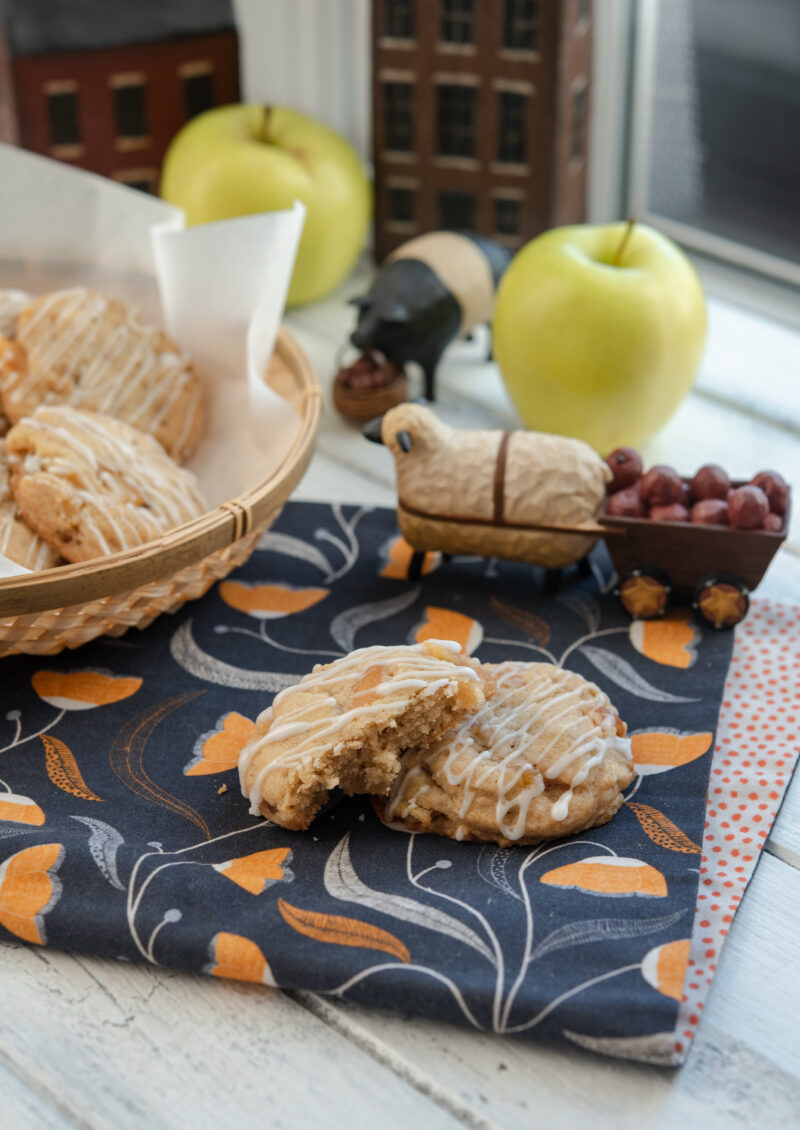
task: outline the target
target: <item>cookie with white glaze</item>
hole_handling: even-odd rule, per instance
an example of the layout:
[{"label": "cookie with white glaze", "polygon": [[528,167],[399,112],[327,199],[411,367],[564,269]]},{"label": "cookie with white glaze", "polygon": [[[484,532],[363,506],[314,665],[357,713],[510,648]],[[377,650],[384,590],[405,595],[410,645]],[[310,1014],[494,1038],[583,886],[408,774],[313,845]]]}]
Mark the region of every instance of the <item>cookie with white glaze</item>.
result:
[{"label": "cookie with white glaze", "polygon": [[0,442],[0,554],[16,564],[31,570],[41,570],[53,567],[59,563],[59,555],[50,548],[23,520],[11,489],[8,466],[3,450],[3,446]]},{"label": "cookie with white glaze", "polygon": [[189,360],[166,334],[142,322],[137,310],[93,290],[75,288],[44,294],[26,305],[17,318],[15,340],[0,339],[0,392],[4,412],[12,424],[29,415],[40,405],[64,404],[117,417],[154,436],[176,461],[185,462],[197,445],[204,427],[204,399],[200,381]]},{"label": "cookie with white glaze", "polygon": [[482,666],[486,695],[485,707],[446,734],[438,743],[418,747],[407,755],[382,814],[385,820],[413,831],[432,832],[460,840],[490,841],[503,845],[530,844],[579,832],[610,820],[622,804],[622,790],[635,778],[626,726],[603,691],[579,675],[548,664],[509,662]]},{"label": "cookie with white glaze", "polygon": [[[3,339],[12,339],[16,336],[17,324],[20,313],[31,301],[32,297],[29,293],[16,289],[0,288],[0,356],[2,352]],[[8,418],[0,410],[0,438],[6,434],[10,425]]]},{"label": "cookie with white glaze", "polygon": [[270,708],[258,717],[255,739],[241,752],[239,768],[242,791],[250,799],[251,811],[295,831],[307,828],[326,801],[330,790],[338,786],[347,794],[386,795],[401,767],[401,758],[408,749],[435,743],[448,729],[480,708],[485,700],[477,662],[462,655],[456,642],[431,640],[417,645],[367,647],[324,665],[318,665],[297,684],[279,693]]},{"label": "cookie with white glaze", "polygon": [[28,292],[12,288],[0,288],[0,336],[6,338],[13,339],[16,335],[18,319],[23,310],[32,302],[33,296]]},{"label": "cookie with white glaze", "polygon": [[206,507],[193,474],[175,463],[153,437],[117,419],[64,406],[40,408],[11,428],[5,440],[12,490],[24,521],[55,551],[73,563],[132,548],[157,537],[205,512]]}]

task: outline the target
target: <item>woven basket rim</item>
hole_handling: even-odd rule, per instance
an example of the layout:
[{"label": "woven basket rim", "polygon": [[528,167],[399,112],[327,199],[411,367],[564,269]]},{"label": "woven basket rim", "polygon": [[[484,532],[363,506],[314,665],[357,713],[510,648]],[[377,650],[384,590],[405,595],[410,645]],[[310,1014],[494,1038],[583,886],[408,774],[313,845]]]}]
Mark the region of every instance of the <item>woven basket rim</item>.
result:
[{"label": "woven basket rim", "polygon": [[151,582],[161,580],[218,550],[233,544],[263,523],[289,496],[302,477],[312,456],[322,412],[322,393],[314,370],[306,354],[288,331],[282,326],[278,332],[274,354],[285,365],[295,382],[296,394],[291,399],[300,416],[300,425],[289,452],[272,474],[237,497],[145,544],[104,557],[27,574],[0,579],[0,619],[87,603],[134,589]]}]

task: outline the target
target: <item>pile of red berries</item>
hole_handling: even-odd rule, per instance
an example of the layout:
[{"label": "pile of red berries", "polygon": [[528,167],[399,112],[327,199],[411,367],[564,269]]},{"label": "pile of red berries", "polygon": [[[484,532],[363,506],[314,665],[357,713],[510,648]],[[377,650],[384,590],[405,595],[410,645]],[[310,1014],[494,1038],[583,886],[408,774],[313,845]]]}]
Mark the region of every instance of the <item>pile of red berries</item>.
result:
[{"label": "pile of red berries", "polygon": [[644,473],[641,457],[634,449],[622,447],[612,452],[606,460],[613,474],[605,509],[609,515],[672,522],[689,522],[698,524],[730,526],[743,529],[777,532],[782,531],[789,500],[789,485],[776,471],[760,471],[748,484],[734,488],[726,472],[714,463],[702,466],[691,480],[682,479],[673,468],[663,465],[654,466]]},{"label": "pile of red berries", "polygon": [[336,377],[343,386],[349,389],[362,392],[374,389],[384,388],[391,384],[400,374],[400,370],[393,365],[378,351],[364,352],[350,367],[341,370]]}]

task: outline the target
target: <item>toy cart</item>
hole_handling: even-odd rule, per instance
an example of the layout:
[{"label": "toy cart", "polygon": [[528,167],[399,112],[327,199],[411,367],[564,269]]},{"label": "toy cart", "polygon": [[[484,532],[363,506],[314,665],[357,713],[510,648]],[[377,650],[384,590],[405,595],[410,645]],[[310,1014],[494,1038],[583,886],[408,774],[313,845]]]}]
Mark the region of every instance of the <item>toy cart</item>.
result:
[{"label": "toy cart", "polygon": [[[598,519],[598,531],[605,540],[619,580],[615,592],[621,604],[635,618],[648,619],[663,616],[671,602],[690,603],[705,620],[717,629],[730,628],[743,619],[749,608],[749,593],[757,587],[786,536],[790,515],[787,510],[782,530],[777,532],[613,516],[602,511]],[[747,485],[743,482],[733,482],[734,487]]]}]

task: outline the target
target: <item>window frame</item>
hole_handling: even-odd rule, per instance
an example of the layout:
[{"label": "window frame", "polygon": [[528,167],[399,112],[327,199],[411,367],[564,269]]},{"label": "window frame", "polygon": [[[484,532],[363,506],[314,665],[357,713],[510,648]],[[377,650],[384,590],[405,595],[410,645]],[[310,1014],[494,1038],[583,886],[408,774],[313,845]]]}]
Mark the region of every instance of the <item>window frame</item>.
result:
[{"label": "window frame", "polygon": [[415,13],[413,0],[404,0],[409,13],[410,35],[399,35],[388,29],[388,9],[395,0],[382,0],[380,38],[391,43],[412,43],[416,41]]},{"label": "window frame", "polygon": [[[540,50],[541,26],[541,0],[504,0],[502,12],[502,30],[500,46],[501,54],[524,57],[537,56]],[[513,28],[514,21],[514,13],[510,13],[511,6],[526,2],[533,4],[533,16],[530,21],[534,34],[531,46],[508,43],[507,36],[510,27]]]},{"label": "window frame", "polygon": [[[122,152],[149,147],[152,143],[149,127],[147,97],[147,75],[142,72],[125,72],[112,74],[109,79],[109,87],[113,100],[113,106],[115,133],[115,148]],[[141,91],[141,104],[143,132],[137,133],[119,133],[120,126],[119,117],[119,91],[137,89]]]},{"label": "window frame", "polygon": [[[631,30],[628,35],[632,46],[632,64],[630,76],[630,114],[627,170],[624,191],[627,213],[653,226],[689,249],[780,282],[800,287],[800,264],[660,214],[647,207],[651,168],[651,146],[653,134],[652,111],[658,12],[657,0],[641,0],[631,10]],[[603,143],[596,134],[591,138],[595,152]],[[599,23],[599,13],[595,12],[595,24]]]},{"label": "window frame", "polygon": [[[414,113],[415,89],[415,83],[412,78],[386,77],[379,75],[383,112],[383,145],[386,152],[394,154],[401,154],[407,157],[415,155],[415,117]],[[403,148],[398,148],[389,142],[397,139],[391,136],[390,123],[390,98],[388,92],[388,87],[402,87],[407,89],[408,95],[408,145]]]},{"label": "window frame", "polygon": [[[177,69],[177,74],[182,86],[184,121],[187,122],[205,112],[216,107],[217,103],[214,99],[214,77],[216,68],[211,60],[201,59],[181,64]],[[211,84],[212,99],[209,105],[196,111],[190,116],[187,93],[187,83],[196,78],[208,78]]]},{"label": "window frame", "polygon": [[[451,81],[437,80],[435,84],[436,88],[436,143],[435,156],[436,160],[477,162],[478,144],[478,81]],[[466,128],[470,129],[470,152],[445,150],[442,145],[443,135],[442,122],[443,108],[443,95],[446,90],[449,96],[452,92],[469,92],[470,100],[469,108],[471,121],[466,124],[458,122],[458,135],[465,135]],[[462,117],[465,106],[451,107],[451,112],[456,119]]]},{"label": "window frame", "polygon": [[[475,48],[476,42],[477,0],[438,0],[438,45],[447,49],[456,49]],[[445,37],[445,27],[448,21],[463,28],[468,25],[470,32],[470,39],[457,39]],[[447,13],[444,9],[449,2],[461,6],[459,11]],[[469,4],[469,11],[464,10],[466,4]]]},{"label": "window frame", "polygon": [[[61,159],[74,159],[84,155],[85,149],[81,119],[80,84],[75,80],[55,80],[43,82],[42,93],[44,97],[48,132],[48,151],[51,156]],[[53,135],[51,111],[53,97],[71,96],[74,100],[76,141],[54,141]]]},{"label": "window frame", "polygon": [[[495,90],[497,101],[497,143],[496,152],[493,163],[500,166],[512,165],[519,166],[528,165],[528,112],[531,94],[518,90],[500,87]],[[509,98],[514,99],[516,105],[521,106],[520,126],[522,135],[521,142],[522,151],[521,156],[510,157],[503,152],[503,126],[506,119],[503,111],[504,99]]]},{"label": "window frame", "polygon": [[[478,202],[476,193],[459,189],[440,188],[437,192],[437,216],[441,229],[449,231],[458,230],[474,231],[477,214]],[[444,214],[443,201],[444,197],[459,197],[472,202],[472,222],[468,224],[462,224],[447,226],[444,221]]]}]

